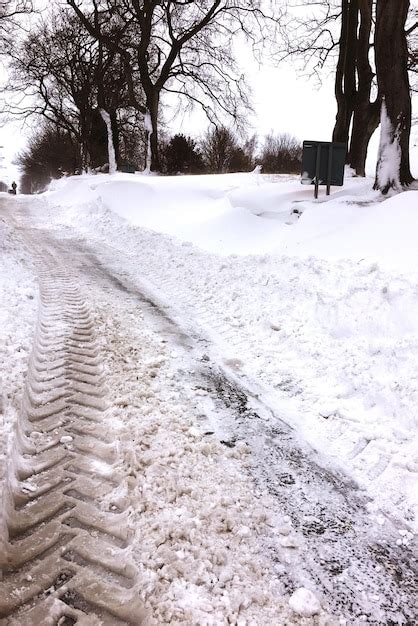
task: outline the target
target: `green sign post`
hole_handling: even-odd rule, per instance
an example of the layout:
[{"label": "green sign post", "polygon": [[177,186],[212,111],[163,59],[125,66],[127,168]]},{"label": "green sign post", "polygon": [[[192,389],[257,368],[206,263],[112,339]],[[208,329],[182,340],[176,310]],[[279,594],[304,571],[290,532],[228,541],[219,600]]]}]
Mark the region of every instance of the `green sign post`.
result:
[{"label": "green sign post", "polygon": [[301,184],[315,184],[314,197],[318,198],[319,185],[326,185],[326,194],[329,195],[331,186],[342,186],[344,182],[344,168],[345,164],[347,147],[345,143],[310,141],[303,141],[302,169],[301,178]]}]

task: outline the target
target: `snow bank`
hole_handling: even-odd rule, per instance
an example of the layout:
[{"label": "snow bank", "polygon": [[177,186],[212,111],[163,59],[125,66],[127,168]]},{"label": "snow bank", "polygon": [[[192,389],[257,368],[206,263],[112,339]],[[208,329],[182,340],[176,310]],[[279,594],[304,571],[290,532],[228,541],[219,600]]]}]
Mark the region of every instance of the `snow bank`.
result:
[{"label": "snow bank", "polygon": [[383,201],[380,194],[371,190],[372,180],[347,178],[344,189],[334,188],[329,198],[323,195],[315,202],[312,197],[312,189],[301,186],[298,179],[287,177],[264,177],[257,173],[216,176],[152,177],[118,174],[111,177],[105,175],[73,177],[54,182],[47,195],[50,203],[62,206],[96,206],[113,212],[133,226],[145,228],[173,236],[216,254],[246,254],[281,253],[302,257],[312,256],[325,259],[343,259],[376,261],[383,267],[408,272],[417,269],[418,254],[414,234],[417,228],[418,191],[410,191]]},{"label": "snow bank", "polygon": [[[246,175],[180,177],[176,178],[166,177],[127,176],[120,174],[112,178],[100,176],[94,177],[83,176],[54,183],[49,194],[50,202],[66,206],[73,206],[81,203],[86,204],[93,202],[115,213],[134,226],[149,228],[196,244],[204,249],[223,254],[245,254],[249,252],[261,253],[275,248],[281,235],[281,225],[261,220],[248,211],[229,200],[229,193],[239,188],[242,184],[250,188],[257,184],[258,176],[250,174]],[[258,212],[259,204],[255,201],[254,213]]]},{"label": "snow bank", "polygon": [[310,204],[303,213],[297,225],[288,234],[283,248],[286,253],[301,256],[312,256],[329,259],[351,259],[355,261],[377,261],[382,267],[414,272],[418,272],[418,249],[416,235],[418,231],[418,191],[408,191],[381,202],[369,201],[364,205],[351,201],[339,201]]}]

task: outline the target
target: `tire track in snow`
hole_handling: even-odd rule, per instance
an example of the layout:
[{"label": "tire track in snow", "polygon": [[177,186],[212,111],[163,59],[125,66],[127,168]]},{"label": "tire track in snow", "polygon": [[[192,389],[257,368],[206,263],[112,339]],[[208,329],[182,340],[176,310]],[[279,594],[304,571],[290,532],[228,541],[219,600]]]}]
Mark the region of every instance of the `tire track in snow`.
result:
[{"label": "tire track in snow", "polygon": [[[323,465],[319,456],[296,437],[291,428],[284,423],[240,376],[209,361],[202,361],[200,372],[211,396],[216,389],[215,407],[224,406],[222,427],[228,436],[227,444],[234,446],[237,441],[245,441],[256,458],[252,470],[256,483],[273,496],[279,511],[291,520],[293,534],[286,535],[267,546],[277,567],[278,574],[291,589],[295,576],[302,580],[307,574],[321,590],[335,615],[341,613],[352,624],[363,623],[413,626],[416,612],[417,573],[416,542],[404,545],[400,540],[402,529],[390,519],[382,517],[383,526],[376,526],[367,511],[367,497],[346,477],[332,468]],[[295,562],[290,577],[283,569],[283,549],[290,549],[289,558],[295,548],[302,548],[304,556],[303,569]]]},{"label": "tire track in snow", "polygon": [[[350,500],[353,494],[350,489],[344,496],[349,509],[350,524],[335,528],[322,523],[322,519],[304,519],[300,530],[306,541],[312,549],[311,562],[307,564],[311,575],[324,585],[324,592],[332,598],[339,609],[344,607],[352,619],[349,623],[365,622],[376,624],[414,623],[413,616],[412,598],[416,583],[413,572],[415,564],[410,559],[411,551],[389,540],[396,539],[396,533],[386,532],[384,537],[380,536],[384,529],[374,528],[372,532],[367,527],[370,521],[364,511],[359,511],[357,503]],[[281,473],[279,477],[283,487],[281,495],[292,511],[298,512],[297,486],[310,487],[305,503],[310,504],[312,496],[312,488],[319,487],[320,501],[324,500],[321,481],[313,480],[312,471],[305,472],[305,465],[311,466],[311,456],[297,454],[288,473]],[[140,290],[132,290],[129,279],[125,284],[124,274],[108,272],[99,264],[94,263],[94,256],[84,244],[80,244],[80,258],[77,263],[87,264],[85,269],[95,278],[101,273],[124,290],[137,295],[142,300]],[[279,455],[287,432],[273,429],[271,442],[280,437],[281,443],[273,448]],[[269,441],[270,433],[266,432],[264,449],[263,460],[268,461],[270,449]],[[276,468],[283,470],[283,459],[278,463],[267,463],[267,468],[274,473]],[[345,584],[338,580],[341,572],[341,565],[347,571],[348,579]],[[249,389],[239,384],[237,389],[244,392],[243,402],[246,406]],[[335,483],[330,475],[330,491],[342,492],[340,486]],[[239,434],[245,438],[249,436],[248,419]],[[228,389],[218,389],[218,395],[224,403],[224,396],[229,397]],[[359,579],[355,571],[358,562],[364,561],[360,568],[363,580]],[[264,440],[264,434],[257,429],[255,442]],[[68,249],[78,243],[77,239],[66,242],[64,247]],[[320,559],[323,546],[327,549],[325,565]],[[340,501],[337,497],[331,509],[338,512]],[[384,598],[369,598],[368,594],[375,592]],[[323,576],[323,570],[330,568],[330,575]],[[345,517],[347,512],[344,505],[340,513]],[[359,585],[366,580],[367,584],[361,590]],[[333,518],[328,511],[325,521]],[[353,533],[360,531],[360,535],[353,539]],[[340,538],[343,550],[338,550]],[[296,473],[297,479],[291,475]],[[236,395],[233,389],[232,397]],[[323,479],[328,482],[326,475]]]},{"label": "tire track in snow", "polygon": [[[20,421],[16,429],[13,457],[10,461],[6,500],[7,537],[3,537],[6,549],[0,556],[2,576],[0,583],[0,619],[0,623],[25,625],[52,624],[142,624],[145,614],[138,592],[137,572],[129,556],[129,501],[121,497],[119,486],[125,478],[115,470],[117,450],[106,422],[106,403],[101,372],[100,352],[89,307],[74,278],[52,252],[38,251],[37,259],[40,270],[41,299],[38,323],[28,370]],[[27,242],[32,251],[37,249],[34,239],[29,234]]]},{"label": "tire track in snow", "polygon": [[[282,573],[281,556],[292,559],[293,544],[286,548],[287,537],[282,538],[279,546],[267,546],[274,560],[278,560],[278,574],[283,582],[293,588],[295,580],[303,580],[307,574],[325,596],[333,611],[343,613],[353,623],[412,625],[414,612],[412,597],[416,591],[416,559],[413,546],[396,544],[400,536],[392,519],[385,519],[385,527],[376,527],[367,513],[368,498],[343,474],[322,464],[321,458],[299,440],[293,431],[273,411],[270,420],[261,419],[257,411],[261,408],[263,415],[272,411],[268,402],[264,404],[262,394],[243,373],[238,365],[236,372],[232,364],[221,358],[221,365],[217,366],[205,355],[196,366],[195,381],[199,388],[205,389],[215,401],[215,410],[221,404],[221,413],[225,419],[225,408],[231,413],[229,426],[223,423],[223,428],[231,431],[231,440],[225,443],[234,445],[235,440],[245,441],[252,449],[256,460],[253,472],[256,482],[273,495],[282,513],[286,513],[294,524],[296,544],[303,548],[306,559],[303,572],[294,563],[295,579]],[[166,336],[170,337],[193,352],[196,342],[200,347],[212,351],[206,340],[188,333],[188,329],[176,323],[170,308],[152,301],[151,296],[120,273],[112,271],[112,264],[100,261],[89,246],[73,239],[71,245],[79,246],[80,260],[85,272],[98,280],[106,279],[122,290],[136,296],[142,304],[150,304],[148,319]],[[215,313],[211,319],[204,305],[192,309],[199,322],[224,339],[224,326]]]}]

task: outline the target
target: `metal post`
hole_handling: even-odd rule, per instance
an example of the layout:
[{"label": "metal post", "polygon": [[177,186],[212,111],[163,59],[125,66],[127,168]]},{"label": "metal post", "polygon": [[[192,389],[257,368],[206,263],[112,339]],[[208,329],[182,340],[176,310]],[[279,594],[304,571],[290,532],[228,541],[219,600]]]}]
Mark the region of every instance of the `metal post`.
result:
[{"label": "metal post", "polygon": [[320,165],[321,151],[321,145],[319,142],[317,146],[316,163],[315,183],[314,196],[316,200],[318,198],[319,182]]},{"label": "metal post", "polygon": [[333,147],[333,143],[331,142],[329,146],[328,165],[327,178],[326,195],[329,196],[330,194],[331,179],[332,169],[332,165]]}]

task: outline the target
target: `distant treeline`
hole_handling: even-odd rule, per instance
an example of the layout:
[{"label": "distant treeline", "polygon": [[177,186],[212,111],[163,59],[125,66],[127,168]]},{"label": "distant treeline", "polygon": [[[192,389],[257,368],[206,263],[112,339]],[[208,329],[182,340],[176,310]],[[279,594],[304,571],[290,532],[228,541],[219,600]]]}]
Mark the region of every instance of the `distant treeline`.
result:
[{"label": "distant treeline", "polygon": [[[300,171],[302,148],[300,141],[288,134],[268,135],[259,147],[256,136],[241,140],[234,131],[225,127],[212,127],[198,140],[184,134],[176,134],[171,137],[161,137],[160,144],[161,173],[166,175],[216,173],[226,173],[252,171],[256,165],[261,165],[264,173],[296,173]],[[71,134],[62,130],[51,124],[46,124],[33,135],[25,152],[20,155],[19,162],[22,169],[21,189],[22,193],[36,193],[44,190],[52,179],[83,172],[81,147]],[[145,136],[139,132],[130,134],[126,131],[119,139],[119,167],[122,171],[143,170],[145,166],[144,159],[144,146]],[[108,157],[106,130],[98,115],[96,129],[90,136],[91,172],[108,171],[107,161]]]}]

